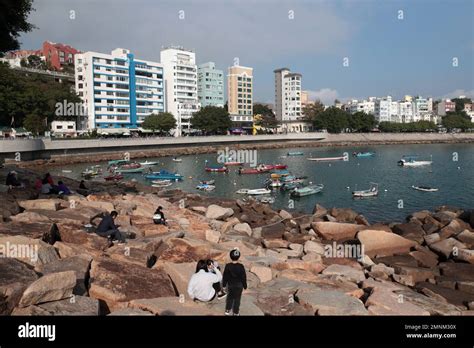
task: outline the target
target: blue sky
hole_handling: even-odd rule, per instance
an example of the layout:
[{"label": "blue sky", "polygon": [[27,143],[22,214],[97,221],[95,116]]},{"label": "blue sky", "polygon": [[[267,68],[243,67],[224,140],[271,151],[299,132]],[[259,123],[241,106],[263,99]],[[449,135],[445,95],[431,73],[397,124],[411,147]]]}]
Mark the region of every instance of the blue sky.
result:
[{"label": "blue sky", "polygon": [[[337,97],[342,100],[390,94],[398,99],[406,94],[439,97],[451,97],[463,94],[474,97],[474,0],[373,0],[299,0],[295,1],[279,0],[154,0],[101,0],[34,0],[35,11],[29,19],[39,28],[21,37],[22,49],[38,48],[44,40],[67,43],[83,51],[109,52],[116,47],[130,48],[138,58],[159,61],[159,52],[162,46],[178,44],[195,50],[198,62],[215,61],[218,67],[226,70],[237,56],[241,65],[254,67],[254,97],[255,101],[274,102],[274,69],[284,66],[303,74],[303,88],[311,91],[310,96],[329,103]],[[342,66],[345,56],[349,59],[349,67]],[[457,68],[452,65],[454,56],[459,60]],[[70,19],[70,11],[75,11],[75,19]],[[399,11],[403,11],[403,19],[398,19]]]}]

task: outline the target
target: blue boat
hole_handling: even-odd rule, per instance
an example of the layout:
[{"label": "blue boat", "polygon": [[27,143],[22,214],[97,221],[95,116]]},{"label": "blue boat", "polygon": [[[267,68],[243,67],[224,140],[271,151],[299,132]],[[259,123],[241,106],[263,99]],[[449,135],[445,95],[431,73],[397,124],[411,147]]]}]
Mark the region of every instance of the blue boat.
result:
[{"label": "blue boat", "polygon": [[159,179],[164,180],[170,180],[179,181],[183,180],[183,176],[177,173],[171,173],[165,170],[161,170],[158,172],[153,172],[153,174],[151,174],[145,175],[145,178],[151,180],[155,180]]},{"label": "blue boat", "polygon": [[375,152],[354,152],[353,155],[354,156],[358,158],[370,157],[375,156]]}]

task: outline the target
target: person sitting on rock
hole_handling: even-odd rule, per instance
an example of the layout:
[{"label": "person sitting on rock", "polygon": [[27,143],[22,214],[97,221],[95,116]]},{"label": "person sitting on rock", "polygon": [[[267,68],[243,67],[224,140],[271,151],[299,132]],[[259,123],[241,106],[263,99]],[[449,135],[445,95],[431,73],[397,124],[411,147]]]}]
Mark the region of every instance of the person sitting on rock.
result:
[{"label": "person sitting on rock", "polygon": [[226,302],[225,315],[231,315],[231,309],[233,314],[234,315],[239,315],[241,297],[243,289],[247,289],[247,283],[246,274],[244,266],[240,263],[238,261],[240,257],[240,251],[237,249],[233,249],[230,253],[230,257],[233,263],[230,263],[225,266],[222,285],[227,288],[228,293]]},{"label": "person sitting on rock", "polygon": [[48,183],[53,187],[55,186],[54,181],[50,173],[49,172],[45,174],[44,179],[45,181],[46,179]]},{"label": "person sitting on rock", "polygon": [[16,187],[18,187],[22,185],[20,182],[17,177],[17,172],[13,171],[11,171],[7,174],[6,181],[7,182],[5,182],[7,186]]},{"label": "person sitting on rock", "polygon": [[110,214],[106,213],[100,213],[96,215],[90,219],[90,224],[94,224],[93,221],[97,218],[102,218],[102,219],[98,226],[95,233],[102,237],[108,238],[113,241],[114,240],[118,240],[120,244],[125,242],[125,238],[123,234],[118,229],[119,225],[116,225],[114,221],[118,215],[117,211],[112,211]]},{"label": "person sitting on rock", "polygon": [[[221,273],[221,269],[219,266],[217,262],[210,259],[208,259],[207,261],[206,259],[207,272],[211,272],[215,274],[216,274],[216,270],[220,271]],[[226,294],[223,290],[222,285],[222,281],[220,282],[213,285],[213,286],[217,293],[219,298],[222,298],[226,296]]]},{"label": "person sitting on rock", "polygon": [[65,195],[70,195],[71,193],[71,192],[67,186],[61,181],[58,181],[58,185],[57,188],[59,192]]},{"label": "person sitting on rock", "polygon": [[36,190],[40,192],[42,187],[42,181],[40,177],[37,177],[35,181],[35,185],[34,186]]},{"label": "person sitting on rock", "polygon": [[46,180],[48,179],[44,179],[42,180],[41,193],[44,194],[50,194],[54,193],[52,185]]},{"label": "person sitting on rock", "polygon": [[153,220],[155,224],[161,224],[165,225],[167,224],[166,221],[164,214],[162,210],[163,209],[162,206],[159,206],[156,210],[153,217]]},{"label": "person sitting on rock", "polygon": [[214,300],[215,297],[222,298],[222,296],[218,294],[218,290],[215,289],[220,287],[220,283],[222,279],[222,275],[219,269],[212,267],[215,272],[207,272],[208,268],[207,264],[205,260],[199,260],[196,269],[196,273],[192,275],[191,279],[190,279],[187,290],[190,297],[195,301],[208,302]]},{"label": "person sitting on rock", "polygon": [[80,190],[81,189],[88,190],[88,189],[85,184],[85,181],[83,180],[82,179],[79,185]]}]

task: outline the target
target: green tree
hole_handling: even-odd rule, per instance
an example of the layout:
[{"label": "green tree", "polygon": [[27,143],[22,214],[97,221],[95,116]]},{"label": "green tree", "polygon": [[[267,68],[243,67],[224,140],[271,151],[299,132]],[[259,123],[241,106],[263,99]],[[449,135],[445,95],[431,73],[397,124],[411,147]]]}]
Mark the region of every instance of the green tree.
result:
[{"label": "green tree", "polygon": [[305,120],[312,122],[314,122],[314,121],[318,115],[324,111],[324,105],[318,100],[317,100],[313,103],[308,104],[302,109],[302,113],[304,116]]},{"label": "green tree", "polygon": [[328,108],[321,113],[313,120],[313,124],[316,129],[326,129],[330,133],[339,133],[349,127],[349,123],[348,116],[347,112],[333,106]]},{"label": "green tree", "polygon": [[253,105],[253,114],[256,115],[260,115],[264,116],[267,115],[272,116],[274,115],[272,109],[270,109],[267,105],[259,104],[261,103],[257,103]]},{"label": "green tree", "polygon": [[455,112],[459,112],[463,111],[464,107],[464,104],[467,103],[469,104],[472,103],[471,99],[469,98],[453,98],[455,99],[451,99],[451,101],[455,102]]},{"label": "green tree", "polygon": [[460,129],[464,131],[468,129],[474,128],[474,123],[473,123],[467,118],[460,114],[454,113],[448,113],[447,115],[442,118],[442,124],[446,129],[450,131],[454,129]]},{"label": "green tree", "polygon": [[273,129],[278,127],[279,123],[275,116],[272,114],[273,115],[267,114],[256,114],[254,118],[255,125],[265,128]]},{"label": "green tree", "polygon": [[191,124],[192,128],[199,129],[205,134],[225,134],[232,125],[232,121],[230,119],[229,114],[224,108],[212,106],[206,106],[199,111],[195,113],[191,118]]},{"label": "green tree", "polygon": [[437,129],[436,124],[430,121],[416,121],[418,122],[406,123],[384,122],[380,122],[378,129],[383,132],[422,132],[433,131]]},{"label": "green tree", "polygon": [[32,6],[32,0],[2,0],[0,3],[0,54],[12,50],[17,50],[20,46],[18,39],[21,33],[29,32],[36,27],[33,25],[27,22],[27,17],[33,9]]},{"label": "green tree", "polygon": [[176,128],[176,119],[171,113],[165,112],[158,114],[152,114],[146,117],[142,124],[142,128],[152,130],[153,132],[157,131],[161,133],[169,133],[172,129]]},{"label": "green tree", "polygon": [[26,116],[26,117],[23,121],[23,127],[34,135],[39,135],[43,133],[47,130],[46,119],[39,116],[35,114],[30,114]]},{"label": "green tree", "polygon": [[353,114],[348,116],[349,128],[354,132],[370,132],[376,125],[376,121],[374,116],[370,114],[368,114],[364,112],[357,112]]}]

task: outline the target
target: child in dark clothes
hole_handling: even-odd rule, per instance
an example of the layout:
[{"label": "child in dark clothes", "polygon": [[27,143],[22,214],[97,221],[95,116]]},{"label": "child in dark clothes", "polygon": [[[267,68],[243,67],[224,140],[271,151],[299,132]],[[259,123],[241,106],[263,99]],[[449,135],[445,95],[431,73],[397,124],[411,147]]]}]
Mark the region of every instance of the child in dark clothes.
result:
[{"label": "child in dark clothes", "polygon": [[240,257],[240,252],[238,249],[234,249],[230,252],[230,256],[232,263],[227,264],[225,267],[223,277],[223,287],[227,287],[227,295],[226,304],[225,315],[231,315],[231,309],[234,316],[239,314],[240,305],[243,289],[247,289],[247,285],[246,274],[244,266],[240,263],[238,261]]}]

